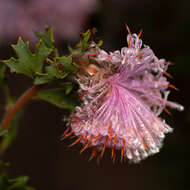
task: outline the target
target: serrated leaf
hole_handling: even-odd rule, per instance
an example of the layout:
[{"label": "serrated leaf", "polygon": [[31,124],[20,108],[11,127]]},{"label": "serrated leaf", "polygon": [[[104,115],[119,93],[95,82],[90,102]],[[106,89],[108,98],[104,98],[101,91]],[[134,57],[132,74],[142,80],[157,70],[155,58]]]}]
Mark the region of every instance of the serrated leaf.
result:
[{"label": "serrated leaf", "polygon": [[86,31],[87,32],[82,33],[82,38],[78,43],[74,49],[69,46],[68,48],[72,55],[73,54],[77,53],[79,54],[84,52],[88,49],[89,45],[89,40],[91,35],[91,31],[90,29]]},{"label": "serrated leaf", "polygon": [[52,49],[54,54],[56,55],[54,56],[59,56],[58,50],[55,48],[54,44],[55,40],[54,42],[53,31],[53,29],[49,27],[46,27],[45,32],[46,33],[38,32],[35,33],[37,37],[40,37],[38,38],[42,39],[46,46],[47,47]]},{"label": "serrated leaf", "polygon": [[11,58],[8,60],[4,61],[6,65],[10,68],[11,72],[21,73],[26,75],[32,78],[35,78],[36,73],[40,73],[42,72],[42,68],[45,60],[50,54],[52,51],[52,49],[46,47],[45,43],[41,40],[39,42],[36,46],[35,51],[35,53],[32,53],[29,48],[29,44],[27,41],[26,43],[21,39],[23,38],[19,37],[17,44],[12,46],[18,58]]},{"label": "serrated leaf", "polygon": [[63,70],[59,70],[58,65],[55,63],[54,63],[50,65],[45,67],[46,73],[43,74],[45,75],[37,76],[34,82],[35,85],[44,84],[48,82],[50,82],[56,79],[63,79],[69,74],[66,72],[61,71]]},{"label": "serrated leaf", "polygon": [[66,56],[58,57],[57,59],[61,65],[62,65],[64,70],[68,72],[76,72],[78,68],[77,65],[74,65],[72,59],[72,55],[68,56]]},{"label": "serrated leaf", "polygon": [[47,47],[50,48],[54,48],[54,44],[53,29],[52,28],[46,27],[45,32],[46,33],[38,32],[35,33],[37,37],[41,38],[44,42]]},{"label": "serrated leaf", "polygon": [[[73,47],[68,46],[68,48],[71,54],[78,54],[82,53],[82,48],[81,47],[75,48],[71,48]],[[79,43],[80,43],[80,42],[79,41]]]},{"label": "serrated leaf", "polygon": [[103,44],[103,40],[99,40],[98,44],[96,45],[99,47],[101,47]]},{"label": "serrated leaf", "polygon": [[62,79],[66,77],[67,75],[67,74],[63,72],[63,71],[58,68],[57,64],[53,64],[51,65],[46,67],[46,73],[47,73],[49,77],[55,77],[57,79]]},{"label": "serrated leaf", "polygon": [[82,35],[83,39],[81,40],[82,44],[82,50],[85,51],[88,47],[89,44],[88,43],[89,40],[91,35],[91,30],[90,29],[88,30],[84,33],[82,33]]},{"label": "serrated leaf", "polygon": [[73,110],[77,104],[77,98],[73,95],[66,95],[66,91],[65,87],[61,87],[63,88],[58,88],[54,89],[44,90],[39,92],[37,97],[50,103],[60,108],[64,109],[68,109],[72,111],[74,111]]}]

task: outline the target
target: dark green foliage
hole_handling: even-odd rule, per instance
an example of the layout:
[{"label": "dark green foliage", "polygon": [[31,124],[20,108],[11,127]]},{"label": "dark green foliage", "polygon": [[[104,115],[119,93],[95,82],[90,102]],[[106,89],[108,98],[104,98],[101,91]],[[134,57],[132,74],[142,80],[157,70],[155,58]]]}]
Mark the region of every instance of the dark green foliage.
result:
[{"label": "dark green foliage", "polygon": [[13,179],[8,179],[8,177],[4,175],[0,175],[0,190],[34,190],[34,189],[28,186],[27,187],[28,178],[27,176],[23,176]]},{"label": "dark green foliage", "polygon": [[43,74],[37,76],[34,82],[34,84],[42,84],[46,83],[51,82],[58,79],[63,79],[68,76],[68,75],[73,73],[77,71],[77,66],[73,64],[72,60],[72,56],[63,56],[61,57],[56,57],[55,60],[51,60],[49,59],[47,60],[49,65],[45,67],[45,73],[41,73]]},{"label": "dark green foliage", "polygon": [[[34,79],[34,84],[42,84],[54,81],[58,79],[62,79],[66,77],[70,72],[72,72],[76,71],[76,67],[72,63],[72,56],[64,56],[60,57],[59,58],[57,49],[54,46],[53,32],[51,28],[46,28],[46,29],[45,33],[36,33],[36,35],[41,38],[36,46],[34,53],[33,54],[29,48],[29,44],[27,41],[26,43],[19,37],[17,44],[12,46],[17,55],[17,59],[12,57],[8,60],[5,60],[4,63],[9,67],[11,72],[21,73]],[[53,59],[47,58],[53,53],[55,57],[51,58]],[[43,70],[44,66],[46,68]]]},{"label": "dark green foliage", "polygon": [[[37,32],[36,34],[40,39],[38,43],[35,48],[34,53],[32,53],[29,47],[29,42],[24,42],[20,36],[16,45],[11,45],[16,53],[17,58],[13,58],[13,57],[8,60],[3,61],[10,69],[11,72],[20,73],[25,75],[34,79],[34,84],[37,85],[52,82],[59,79],[63,79],[69,75],[75,73],[78,68],[77,64],[73,62],[72,55],[73,53],[77,53],[82,55],[89,47],[89,42],[91,34],[91,30],[87,30],[86,32],[81,34],[82,38],[77,45],[75,50],[70,47],[71,55],[67,56],[59,56],[58,51],[54,45],[53,30],[50,28],[46,28],[45,33]],[[1,72],[0,74],[0,83],[1,81]]]},{"label": "dark green foliage", "polygon": [[36,77],[35,82],[34,80],[34,84],[39,85],[39,84],[43,84],[54,81],[55,80],[59,79],[63,79],[69,74],[65,72],[63,72],[63,71],[59,69],[58,64],[54,63],[50,64],[50,65],[45,67],[45,70],[46,72]]},{"label": "dark green foliage", "polygon": [[82,40],[80,41],[82,50],[84,52],[87,48],[88,50],[89,44],[89,42],[88,44],[91,34],[90,28],[89,30],[88,30],[84,33],[82,33]]},{"label": "dark green foliage", "polygon": [[42,39],[46,46],[47,47],[53,50],[53,54],[54,52],[55,56],[59,56],[58,51],[55,47],[54,44],[53,29],[48,27],[46,27],[45,32],[46,33],[37,32],[35,33],[37,37],[40,37],[38,38]]},{"label": "dark green foliage", "polygon": [[48,48],[52,48],[53,50],[54,46],[54,43],[53,30],[52,28],[46,27],[45,32],[46,33],[38,32],[35,33],[37,37],[41,38],[44,42],[45,44]]},{"label": "dark green foliage", "polygon": [[77,53],[81,54],[79,53],[84,53],[89,47],[89,42],[91,34],[91,30],[90,29],[88,30],[84,33],[81,34],[82,39],[80,40],[78,44],[77,44],[75,49],[72,49],[70,46],[69,49],[71,53],[72,54]]},{"label": "dark green foliage", "polygon": [[21,73],[28,76],[32,78],[35,78],[35,76],[42,72],[43,65],[45,60],[50,54],[52,51],[51,49],[46,47],[45,43],[40,39],[35,49],[35,53],[32,53],[29,48],[29,44],[27,41],[26,43],[21,39],[23,38],[19,37],[17,44],[12,46],[16,53],[18,58],[17,59],[12,57],[8,60],[4,61],[6,65],[10,68],[11,72]]},{"label": "dark green foliage", "polygon": [[73,111],[75,107],[77,104],[77,97],[71,94],[69,94],[71,91],[73,87],[71,84],[67,84],[61,88],[51,89],[47,90],[43,90],[38,93],[38,98],[39,98],[52,104],[60,108],[64,109],[68,109],[72,111]]},{"label": "dark green foliage", "polygon": [[72,59],[72,55],[68,56],[62,56],[57,58],[58,62],[59,60],[60,65],[63,69],[65,71],[71,73],[73,73],[77,71],[78,67],[77,65],[73,63]]}]

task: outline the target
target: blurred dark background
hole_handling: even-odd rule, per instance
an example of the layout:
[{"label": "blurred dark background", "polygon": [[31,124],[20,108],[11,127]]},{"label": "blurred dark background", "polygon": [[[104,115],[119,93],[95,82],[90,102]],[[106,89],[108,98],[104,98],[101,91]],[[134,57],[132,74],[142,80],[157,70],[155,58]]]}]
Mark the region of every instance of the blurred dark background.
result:
[{"label": "blurred dark background", "polygon": [[[79,38],[79,32],[84,31],[88,28],[96,27],[98,31],[97,36],[104,40],[103,48],[109,51],[121,48],[126,45],[126,31],[123,23],[128,24],[132,32],[138,33],[143,28],[143,33],[142,38],[144,43],[150,46],[159,58],[164,58],[174,63],[168,70],[175,77],[169,81],[181,90],[171,92],[170,96],[170,100],[176,101],[185,106],[185,110],[182,113],[172,110],[172,116],[162,115],[166,120],[168,124],[174,128],[174,132],[166,137],[163,147],[159,153],[143,161],[139,164],[120,164],[118,159],[114,165],[110,158],[110,150],[106,151],[105,155],[99,165],[95,160],[88,162],[91,150],[88,150],[81,155],[79,154],[80,144],[73,148],[68,147],[72,140],[60,141],[60,136],[65,129],[62,119],[64,115],[64,111],[40,101],[33,101],[28,104],[21,122],[18,135],[14,143],[6,152],[3,159],[11,162],[9,174],[13,177],[17,175],[30,175],[30,185],[39,190],[68,190],[127,189],[134,190],[138,189],[145,190],[159,190],[190,189],[189,175],[190,163],[190,98],[189,86],[190,80],[189,46],[190,42],[190,1],[186,0],[159,0],[155,1],[149,0],[105,0],[101,1],[91,0],[41,0],[37,1],[23,0],[0,0],[0,58],[4,59],[15,55],[9,45],[15,43],[18,35],[30,40],[32,45],[36,40],[32,33],[39,30],[43,31],[45,24],[53,26],[55,30],[55,37],[58,46],[62,52],[67,52],[66,47],[68,45],[76,43]],[[7,80],[11,90],[11,94],[17,97],[23,93],[33,82],[23,76],[10,75]]]}]

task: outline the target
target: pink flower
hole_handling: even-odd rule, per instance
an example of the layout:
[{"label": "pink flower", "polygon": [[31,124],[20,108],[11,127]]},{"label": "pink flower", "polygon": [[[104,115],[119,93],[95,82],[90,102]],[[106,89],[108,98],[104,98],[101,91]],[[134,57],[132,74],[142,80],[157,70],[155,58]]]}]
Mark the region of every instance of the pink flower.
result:
[{"label": "pink flower", "polygon": [[77,80],[80,85],[80,92],[84,92],[81,96],[83,102],[81,106],[76,108],[76,111],[70,118],[69,126],[71,127],[71,131],[64,136],[70,136],[73,132],[78,138],[72,145],[80,141],[85,146],[80,150],[82,152],[89,147],[93,147],[91,159],[99,152],[98,159],[102,157],[106,148],[111,148],[111,154],[114,161],[116,156],[115,150],[121,150],[121,159],[126,158],[136,163],[150,155],[157,153],[161,147],[166,133],[172,132],[172,128],[165,123],[165,121],[158,117],[163,110],[169,112],[166,106],[172,107],[182,111],[183,106],[167,100],[169,92],[168,86],[173,87],[163,75],[171,76],[166,72],[169,63],[162,59],[159,60],[154,54],[152,50],[147,46],[142,47],[142,42],[139,35],[129,33],[127,37],[128,47],[125,47],[118,51],[108,53],[98,48],[96,49],[97,56],[89,58],[93,60],[85,70],[86,74],[78,74]]}]

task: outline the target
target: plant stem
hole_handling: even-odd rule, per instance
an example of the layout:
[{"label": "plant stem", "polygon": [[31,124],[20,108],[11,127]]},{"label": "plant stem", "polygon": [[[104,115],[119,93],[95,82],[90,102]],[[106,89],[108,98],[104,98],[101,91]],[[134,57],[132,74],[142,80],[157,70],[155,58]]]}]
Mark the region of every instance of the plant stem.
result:
[{"label": "plant stem", "polygon": [[42,85],[35,85],[33,86],[24,92],[24,94],[20,97],[19,98],[16,102],[15,104],[8,108],[7,112],[5,114],[3,119],[1,123],[1,126],[3,130],[7,130],[9,126],[10,123],[16,114],[23,106],[25,104],[30,100],[36,95],[37,95],[38,91],[41,89]]}]

